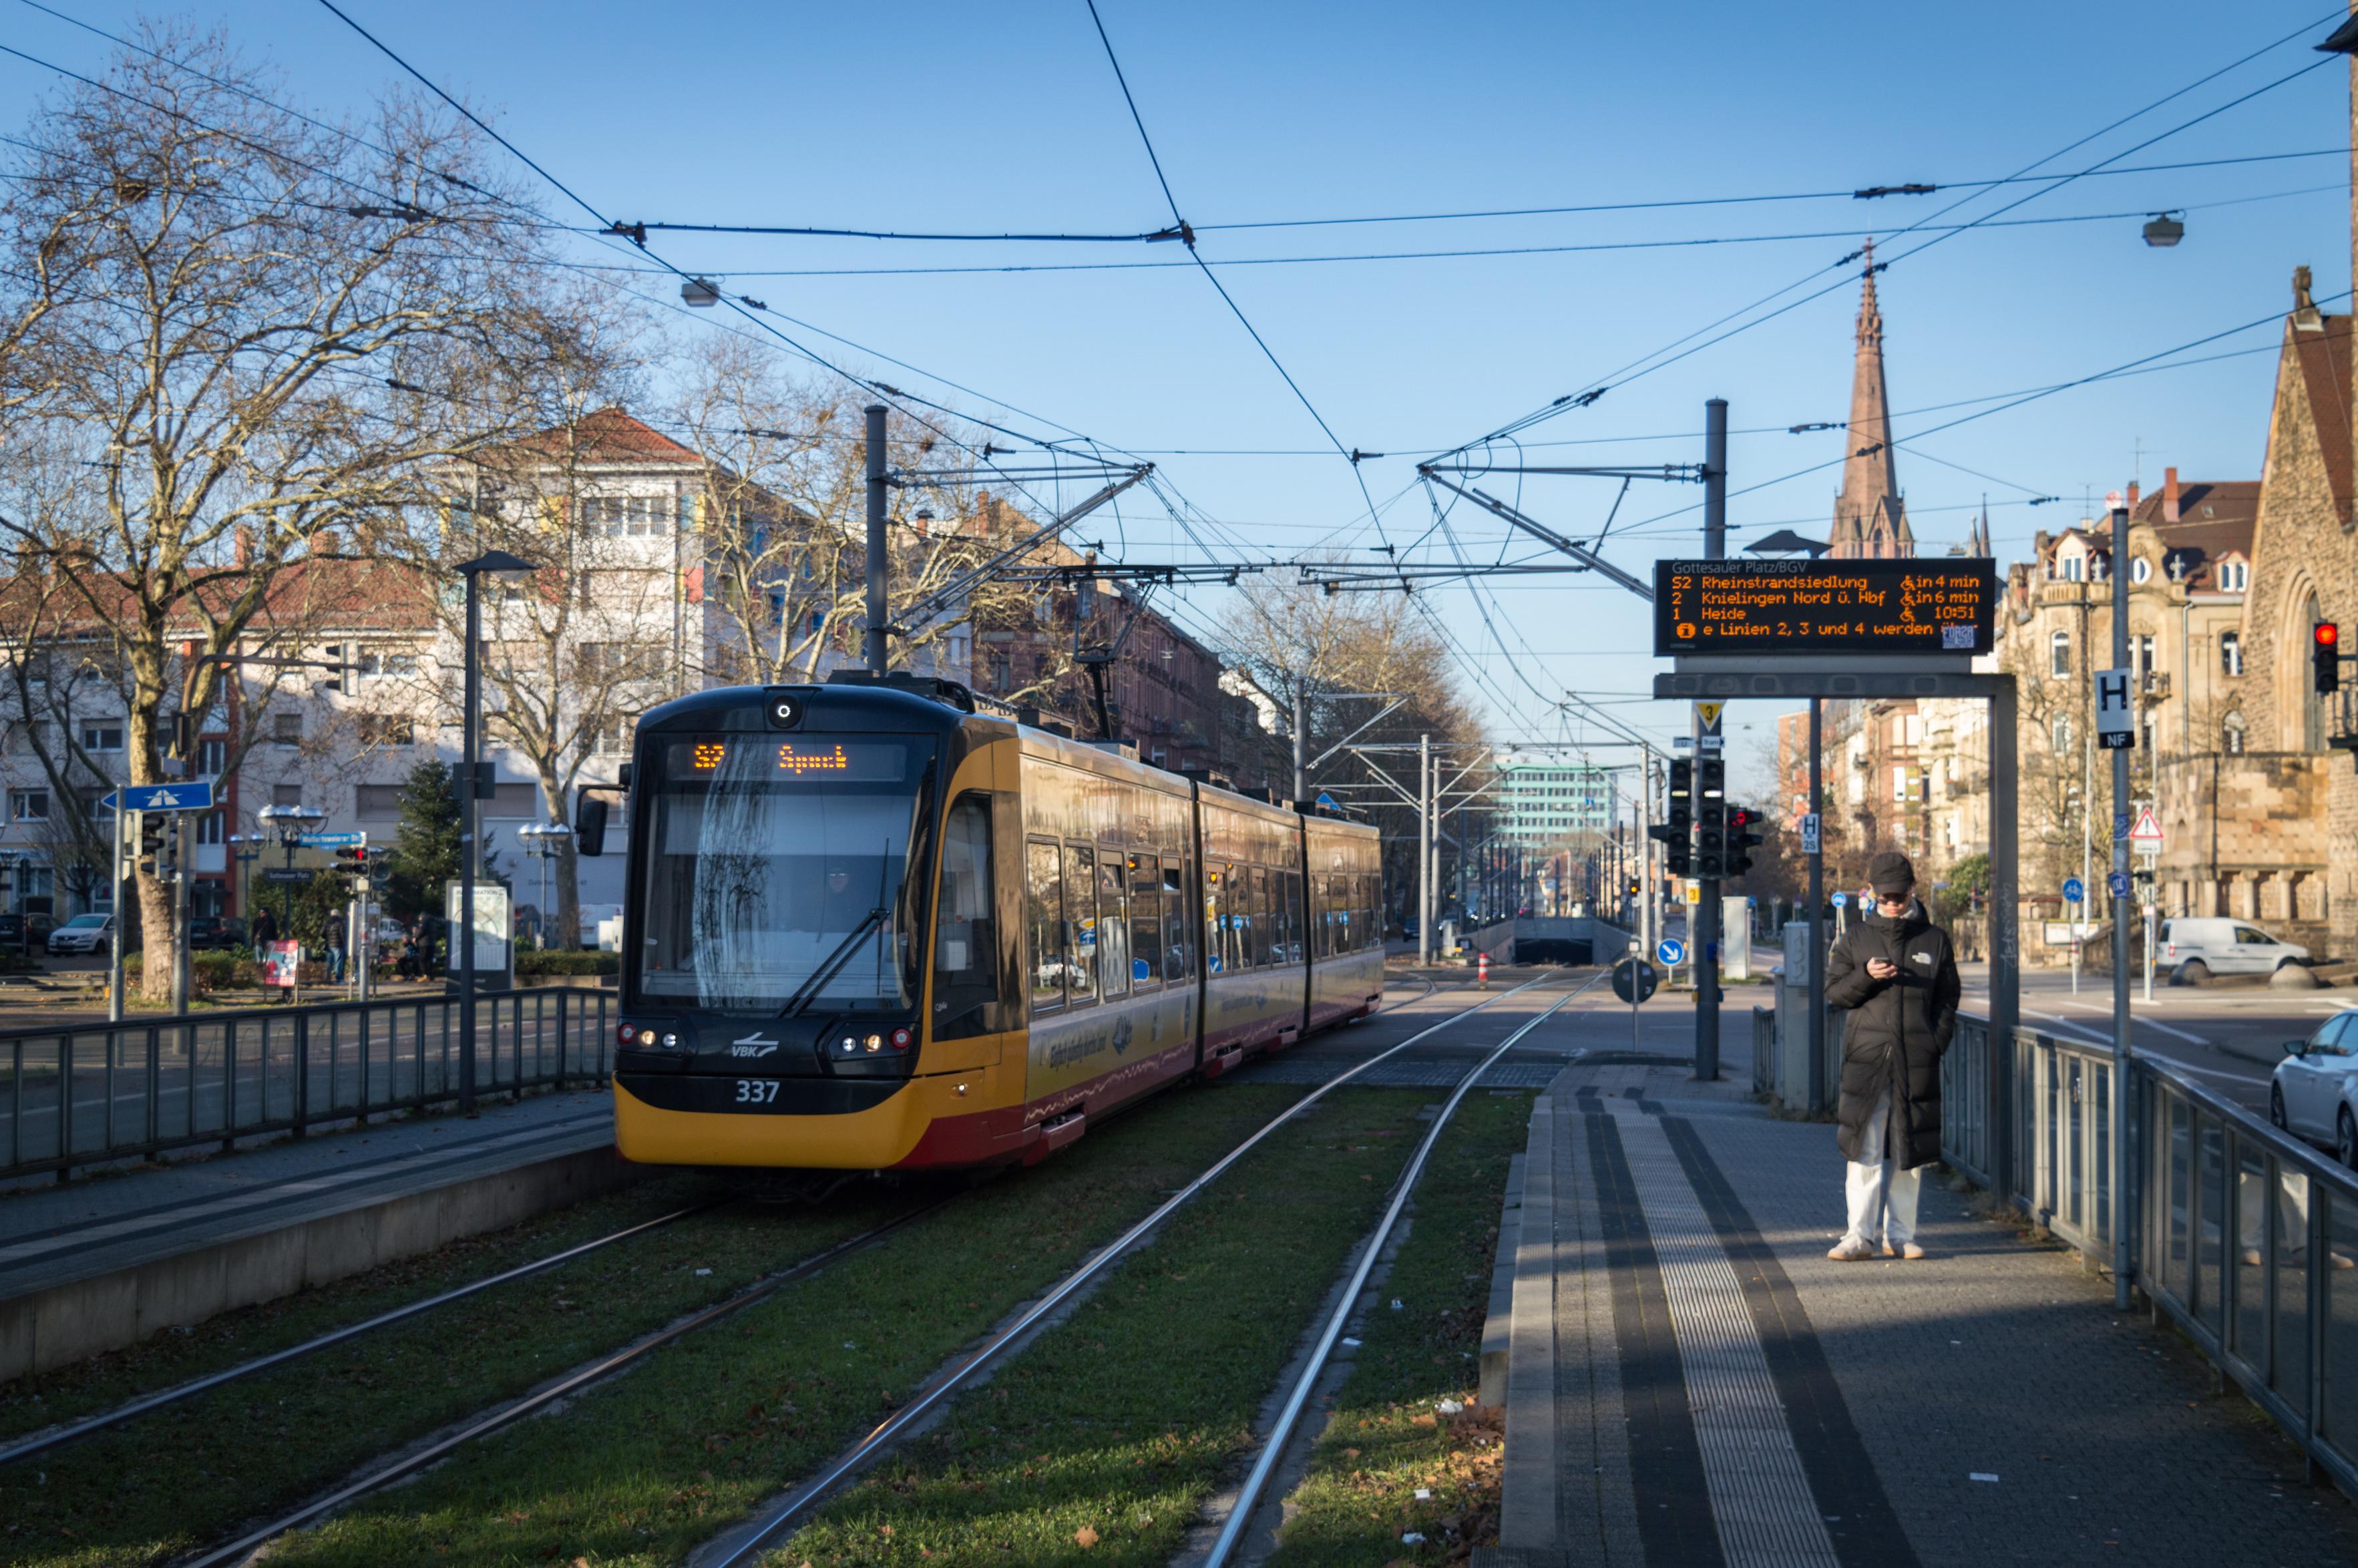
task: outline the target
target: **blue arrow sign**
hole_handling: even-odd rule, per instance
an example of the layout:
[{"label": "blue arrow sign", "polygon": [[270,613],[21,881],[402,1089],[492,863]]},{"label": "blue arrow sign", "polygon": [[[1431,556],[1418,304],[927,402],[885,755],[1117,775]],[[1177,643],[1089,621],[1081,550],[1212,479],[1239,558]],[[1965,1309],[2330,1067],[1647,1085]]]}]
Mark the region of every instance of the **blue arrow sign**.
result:
[{"label": "blue arrow sign", "polygon": [[2062,896],[2069,903],[2077,903],[2083,901],[2085,891],[2084,885],[2079,877],[2071,877],[2066,879],[2062,886]]},{"label": "blue arrow sign", "polygon": [[214,804],[212,781],[138,786],[127,785],[104,796],[99,803],[102,808],[149,813],[211,810]]},{"label": "blue arrow sign", "polygon": [[306,832],[298,835],[297,841],[301,847],[322,848],[360,847],[365,845],[366,836],[364,832],[349,831],[345,832]]},{"label": "blue arrow sign", "polygon": [[1667,967],[1675,968],[1685,960],[1685,949],[1683,944],[1676,938],[1665,938],[1660,942],[1656,950],[1658,960]]}]

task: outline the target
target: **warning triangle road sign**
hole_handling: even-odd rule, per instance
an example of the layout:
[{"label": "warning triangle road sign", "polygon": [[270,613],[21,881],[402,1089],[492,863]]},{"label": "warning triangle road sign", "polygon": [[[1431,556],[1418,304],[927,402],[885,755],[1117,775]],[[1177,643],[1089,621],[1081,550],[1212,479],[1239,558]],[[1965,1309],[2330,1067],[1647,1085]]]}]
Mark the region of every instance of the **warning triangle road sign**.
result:
[{"label": "warning triangle road sign", "polygon": [[2147,844],[2158,847],[2163,842],[2164,834],[2152,807],[2147,806],[2140,811],[2128,834],[2129,840],[2134,844]]},{"label": "warning triangle road sign", "polygon": [[1693,708],[1705,732],[1714,732],[1719,729],[1721,716],[1726,704],[1723,701],[1694,701]]}]

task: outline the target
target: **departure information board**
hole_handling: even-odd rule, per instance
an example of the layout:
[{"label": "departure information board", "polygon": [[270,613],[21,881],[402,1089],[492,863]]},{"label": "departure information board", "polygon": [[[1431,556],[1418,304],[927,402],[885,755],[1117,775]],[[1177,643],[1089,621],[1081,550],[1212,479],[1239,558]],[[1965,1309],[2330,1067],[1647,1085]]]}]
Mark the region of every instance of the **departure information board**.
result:
[{"label": "departure information board", "polygon": [[1997,591],[1994,562],[1987,558],[1942,557],[1925,559],[1768,560],[1657,560],[1654,582],[1654,651],[1657,655],[1769,657],[1817,654],[1974,654],[1992,651]]}]

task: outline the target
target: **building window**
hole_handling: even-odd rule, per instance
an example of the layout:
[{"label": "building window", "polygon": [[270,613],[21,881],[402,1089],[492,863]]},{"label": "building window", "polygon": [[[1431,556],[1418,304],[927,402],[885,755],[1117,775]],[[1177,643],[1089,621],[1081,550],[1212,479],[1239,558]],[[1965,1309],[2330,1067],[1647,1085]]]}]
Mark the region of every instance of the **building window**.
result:
[{"label": "building window", "polygon": [[364,784],[355,785],[355,816],[369,820],[394,818],[399,816],[402,786],[398,784]]},{"label": "building window", "polygon": [[2227,561],[2221,564],[2218,569],[2218,586],[2223,592],[2244,592],[2248,586],[2248,564],[2242,561]]},{"label": "building window", "polygon": [[2133,560],[2130,570],[2131,580],[2135,584],[2143,584],[2149,580],[2152,569],[2150,561],[2143,557],[2138,557]]},{"label": "building window", "polygon": [[275,744],[285,746],[298,745],[302,739],[302,717],[298,712],[282,711],[272,714],[273,726],[272,740]]},{"label": "building window", "polygon": [[598,728],[596,750],[603,754],[625,753],[630,751],[634,735],[638,714],[625,711],[610,714]]},{"label": "building window", "polygon": [[217,810],[199,815],[196,823],[196,843],[202,845],[222,845],[224,841],[225,814]]},{"label": "building window", "polygon": [[2245,723],[2240,711],[2230,711],[2223,722],[2222,749],[2226,754],[2240,755],[2245,752]]},{"label": "building window", "polygon": [[84,722],[81,727],[81,743],[83,750],[92,752],[120,752],[124,748],[123,729],[120,723],[101,723]]},{"label": "building window", "polygon": [[[2325,695],[2317,691],[2313,681],[2300,680],[2298,687],[2303,697],[2301,711],[2301,750],[2313,752],[2325,750],[2329,727]],[[2304,612],[2299,624],[2315,625],[2322,617],[2317,595],[2312,591],[2306,599]],[[2309,672],[2296,668],[2295,677]]]},{"label": "building window", "polygon": [[298,783],[289,784],[279,784],[272,785],[272,805],[279,806],[298,806],[302,805],[302,785]]},{"label": "building window", "polygon": [[2070,633],[2059,630],[2050,635],[2050,676],[2055,678],[2069,677],[2071,666]]},{"label": "building window", "polygon": [[46,790],[21,789],[9,791],[9,817],[16,821],[45,821],[49,816],[49,796]]},{"label": "building window", "polygon": [[2222,633],[2220,639],[2221,662],[2223,674],[2231,677],[2241,677],[2244,673],[2244,662],[2239,633],[2230,631]]},{"label": "building window", "polygon": [[2072,743],[2071,719],[2068,714],[2057,715],[2052,723],[2050,733],[2051,750],[2059,754],[2070,752]]},{"label": "building window", "polygon": [[219,738],[199,740],[195,762],[196,777],[217,777],[225,770],[227,756],[227,741]]},{"label": "building window", "polygon": [[2135,669],[2140,680],[2150,677],[2155,671],[2155,639],[2150,633],[2134,636],[2131,641]]},{"label": "building window", "polygon": [[1896,804],[1907,804],[1911,797],[1909,771],[1904,765],[1892,768],[1893,800]]},{"label": "building window", "polygon": [[364,651],[358,656],[357,672],[363,676],[410,676],[417,674],[416,657],[413,653],[387,651]]},{"label": "building window", "polygon": [[415,719],[409,717],[370,714],[364,713],[359,716],[359,740],[364,746],[407,747],[416,744]]},{"label": "building window", "polygon": [[2082,576],[2082,557],[2077,554],[2059,559],[2057,575],[2064,581],[2079,582]]},{"label": "building window", "polygon": [[674,509],[673,498],[666,496],[590,497],[580,503],[583,529],[595,537],[650,537],[667,534]]}]

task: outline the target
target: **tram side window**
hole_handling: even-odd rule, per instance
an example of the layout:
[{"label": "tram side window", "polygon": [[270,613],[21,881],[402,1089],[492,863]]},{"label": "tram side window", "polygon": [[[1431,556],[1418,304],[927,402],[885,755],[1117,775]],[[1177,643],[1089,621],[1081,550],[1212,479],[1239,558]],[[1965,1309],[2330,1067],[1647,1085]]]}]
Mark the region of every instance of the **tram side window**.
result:
[{"label": "tram side window", "polygon": [[1163,967],[1165,981],[1175,984],[1192,979],[1194,961],[1183,867],[1177,860],[1163,861]]},{"label": "tram side window", "polygon": [[1162,882],[1158,863],[1152,856],[1131,855],[1127,858],[1130,892],[1130,971],[1133,989],[1141,991],[1156,989],[1160,986],[1163,914],[1161,905]]},{"label": "tram side window", "polygon": [[1207,919],[1206,944],[1208,968],[1214,973],[1225,973],[1236,968],[1234,947],[1236,934],[1232,889],[1233,867],[1225,866],[1206,871],[1205,892]]},{"label": "tram side window", "polygon": [[1111,1000],[1129,994],[1131,974],[1124,858],[1118,852],[1099,852],[1098,859],[1097,930],[1098,940],[1098,972],[1103,997]]},{"label": "tram side window", "polygon": [[1067,890],[1065,925],[1065,977],[1068,1000],[1076,1006],[1096,1001],[1097,996],[1098,926],[1093,897],[1096,877],[1095,850],[1068,845],[1065,847],[1065,884]]},{"label": "tram side window", "polygon": [[1249,930],[1249,962],[1255,968],[1266,968],[1271,960],[1272,923],[1268,870],[1256,865],[1250,869],[1251,912]]},{"label": "tram side window", "polygon": [[1030,987],[1032,1008],[1035,1013],[1059,1008],[1063,1005],[1065,961],[1059,847],[1054,843],[1033,842],[1028,844],[1027,912],[1031,940],[1032,977]]},{"label": "tram side window", "polygon": [[1314,918],[1316,957],[1322,959],[1332,957],[1337,953],[1336,904],[1334,877],[1321,873],[1311,880],[1315,906]]},{"label": "tram side window", "polygon": [[934,949],[933,1038],[961,1038],[1001,1028],[992,1005],[999,1000],[998,934],[993,893],[991,804],[986,795],[971,793],[961,795],[947,816],[944,836]]},{"label": "tram side window", "polygon": [[1286,871],[1282,875],[1284,910],[1282,925],[1284,946],[1281,954],[1281,962],[1297,966],[1306,961],[1303,941],[1303,882],[1300,872]]},{"label": "tram side window", "polygon": [[1380,930],[1376,915],[1380,879],[1373,875],[1364,875],[1357,879],[1360,888],[1359,902],[1360,914],[1359,927],[1361,939],[1359,945],[1363,949],[1380,947]]}]

